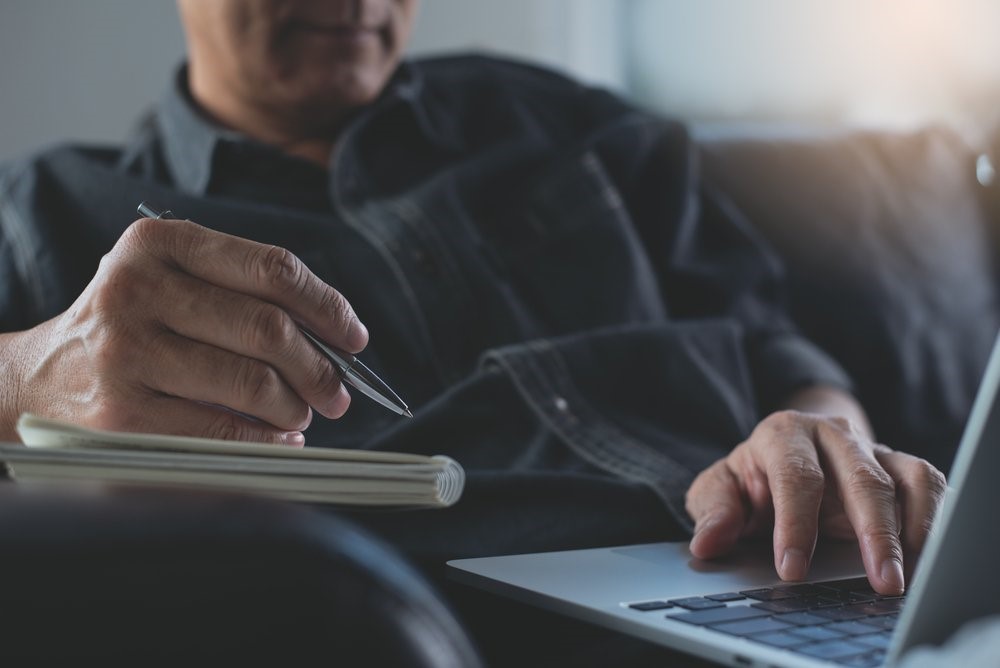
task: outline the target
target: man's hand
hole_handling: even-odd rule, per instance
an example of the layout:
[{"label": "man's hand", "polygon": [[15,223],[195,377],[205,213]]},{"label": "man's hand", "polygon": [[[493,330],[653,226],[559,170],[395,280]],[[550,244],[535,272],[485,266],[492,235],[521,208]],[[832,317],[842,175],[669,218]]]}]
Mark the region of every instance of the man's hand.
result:
[{"label": "man's hand", "polygon": [[687,509],[697,526],[689,549],[699,558],[713,558],[730,550],[740,537],[773,528],[774,559],[778,575],[785,580],[800,580],[806,577],[818,534],[858,541],[868,577],[874,589],[882,594],[900,594],[905,588],[904,572],[911,573],[946,489],[944,476],[926,461],[873,442],[859,420],[788,410],[774,413],[762,421],[747,440],[698,476],[687,493]]},{"label": "man's hand", "polygon": [[333,419],[346,412],[350,399],[336,370],[297,329],[300,323],[334,346],[356,353],[366,346],[368,334],[343,296],[312,274],[296,257],[286,250],[211,231],[188,221],[143,219],[130,226],[102,262],[93,280],[67,312],[29,331],[10,336],[8,341],[17,353],[17,392],[5,394],[2,431],[9,434],[19,413],[29,411],[103,428],[294,444],[304,443],[302,432],[312,420],[311,407]]}]

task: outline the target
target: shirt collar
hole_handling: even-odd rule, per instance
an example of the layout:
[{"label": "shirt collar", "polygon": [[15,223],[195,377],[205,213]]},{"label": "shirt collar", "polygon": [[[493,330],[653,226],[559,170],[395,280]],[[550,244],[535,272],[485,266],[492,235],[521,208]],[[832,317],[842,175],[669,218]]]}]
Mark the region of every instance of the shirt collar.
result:
[{"label": "shirt collar", "polygon": [[[187,83],[187,65],[181,65],[159,105],[156,116],[163,138],[165,158],[174,182],[184,190],[199,194],[206,194],[212,178],[216,153],[222,145],[256,143],[244,135],[220,126],[205,115],[190,96]],[[428,140],[445,149],[458,150],[462,145],[454,120],[427,104],[425,79],[418,65],[404,61],[393,75],[379,99],[351,122],[357,122],[363,117],[379,113],[389,107],[402,103],[411,110],[418,127]]]}]

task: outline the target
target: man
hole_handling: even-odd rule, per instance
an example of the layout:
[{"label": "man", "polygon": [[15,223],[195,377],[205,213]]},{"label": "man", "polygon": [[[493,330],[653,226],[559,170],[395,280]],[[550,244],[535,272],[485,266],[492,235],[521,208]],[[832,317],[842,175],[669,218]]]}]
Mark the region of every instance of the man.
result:
[{"label": "man", "polygon": [[[528,66],[474,57],[399,64],[416,0],[299,1],[258,0],[179,1],[190,57],[152,121],[124,151],[61,148],[7,169],[0,198],[1,338],[0,433],[10,440],[18,414],[29,411],[100,427],[271,442],[447,452],[471,472],[466,499],[445,514],[380,520],[403,548],[435,558],[677,537],[693,522],[692,552],[704,558],[724,554],[743,536],[773,530],[775,568],[787,581],[805,578],[818,534],[857,539],[872,586],[886,594],[902,592],[944,491],[942,474],[925,462],[876,442],[841,370],[794,332],[779,307],[779,273],[770,254],[721,197],[699,184],[695,151],[682,128],[637,112],[618,99]],[[408,423],[365,400],[352,402],[332,368],[297,330],[303,323],[331,344],[358,353],[417,410]],[[130,220],[141,200],[154,202],[189,220]]]}]

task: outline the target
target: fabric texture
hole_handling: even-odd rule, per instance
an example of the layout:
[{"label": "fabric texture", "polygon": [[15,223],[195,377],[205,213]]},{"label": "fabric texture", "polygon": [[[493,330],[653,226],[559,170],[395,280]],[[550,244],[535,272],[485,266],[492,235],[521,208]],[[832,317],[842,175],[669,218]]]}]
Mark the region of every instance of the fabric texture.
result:
[{"label": "fabric texture", "polygon": [[689,527],[682,496],[695,474],[744,439],[760,417],[797,389],[814,383],[851,387],[840,366],[800,336],[783,311],[781,266],[750,225],[701,178],[699,151],[683,127],[639,112],[613,96],[530,66],[474,56],[405,63],[379,101],[350,121],[325,170],[218,127],[203,118],[186,94],[184,70],[138,136],[126,148],[60,147],[8,167],[0,178],[0,273],[6,277],[0,296],[2,331],[20,330],[60,313],[79,294],[144,200],[208,227],[292,250],[322,279],[345,293],[372,336],[362,358],[416,410],[409,422],[358,396],[339,422],[317,417],[306,434],[308,444],[448,453],[469,471],[468,493],[453,511],[362,518],[420,558],[677,538]]}]

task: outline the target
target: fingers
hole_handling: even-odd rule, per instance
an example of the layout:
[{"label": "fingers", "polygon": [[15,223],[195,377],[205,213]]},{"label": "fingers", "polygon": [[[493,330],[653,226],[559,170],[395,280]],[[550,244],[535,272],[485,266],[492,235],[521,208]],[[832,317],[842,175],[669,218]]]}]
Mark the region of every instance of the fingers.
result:
[{"label": "fingers", "polygon": [[872,588],[883,594],[901,594],[904,589],[904,542],[909,570],[924,544],[944,494],[945,478],[926,461],[873,444],[850,420],[782,410],[766,418],[730,456],[703,472],[688,491],[687,508],[696,522],[696,533],[691,545],[692,552],[705,558],[729,550],[741,524],[744,534],[765,523],[765,507],[773,505],[775,569],[783,580],[804,579],[815,547],[821,512],[824,531],[856,536]]},{"label": "fingers", "polygon": [[690,545],[691,552],[696,557],[706,559],[722,555],[731,549],[742,534],[747,522],[747,515],[743,492],[740,487],[739,481],[727,465],[727,459],[718,461],[699,475],[689,489],[686,498],[687,511],[695,522],[695,532]]},{"label": "fingers", "polygon": [[[156,317],[177,334],[260,361],[274,369],[299,397],[326,417],[337,418],[345,414],[351,399],[343,385],[338,370],[306,340],[290,316],[277,306],[255,298],[226,290],[178,272],[163,284]],[[257,416],[256,411],[247,411]]]},{"label": "fingers", "polygon": [[165,332],[150,347],[150,353],[158,358],[156,362],[157,373],[144,380],[145,387],[166,395],[222,406],[270,424],[282,431],[301,431],[309,425],[311,414],[309,407],[284,381],[272,367],[260,361]]},{"label": "fingers", "polygon": [[902,506],[902,535],[905,569],[907,577],[911,575],[931,529],[932,524],[943,501],[946,488],[946,481],[943,474],[926,461],[905,453],[892,451],[884,446],[876,446],[875,457],[895,482],[897,502]]},{"label": "fingers", "polygon": [[123,247],[135,246],[189,274],[222,288],[256,297],[280,307],[333,345],[353,353],[361,351],[368,342],[368,333],[345,298],[338,292],[315,276],[295,255],[283,248],[261,244],[207,229],[189,221],[143,219],[130,226],[121,240]]},{"label": "fingers", "polygon": [[304,435],[298,431],[284,431],[218,406],[197,403],[184,399],[160,395],[147,397],[141,402],[132,401],[116,414],[93,422],[93,426],[106,429],[151,433],[166,433],[182,436],[218,439],[300,447],[305,443]]},{"label": "fingers", "polygon": [[785,580],[800,580],[806,577],[815,547],[818,533],[818,519],[824,492],[825,476],[809,431],[810,424],[791,413],[778,413],[762,423],[751,437],[755,458],[766,474],[774,509],[774,532],[773,539],[775,566],[779,577]]},{"label": "fingers", "polygon": [[817,442],[829,462],[828,471],[839,493],[841,501],[859,542],[867,575],[874,590],[884,594],[900,594],[904,591],[903,554],[897,517],[896,488],[893,479],[875,458],[871,444],[854,432],[846,421],[834,418],[817,422]]}]

